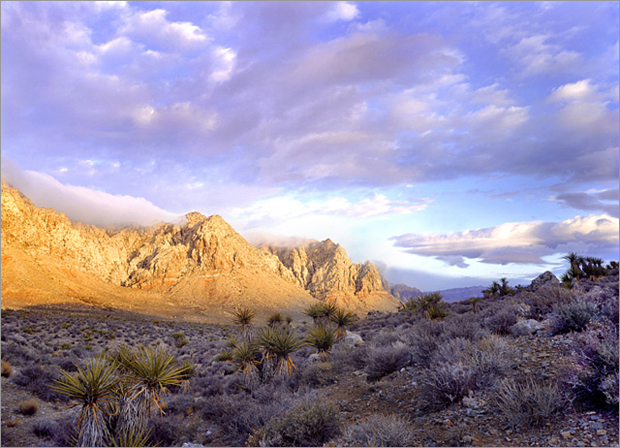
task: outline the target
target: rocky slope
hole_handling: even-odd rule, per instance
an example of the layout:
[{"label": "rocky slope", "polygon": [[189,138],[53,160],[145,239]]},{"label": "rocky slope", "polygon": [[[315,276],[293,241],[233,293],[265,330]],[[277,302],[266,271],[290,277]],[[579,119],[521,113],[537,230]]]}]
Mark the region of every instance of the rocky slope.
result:
[{"label": "rocky slope", "polygon": [[395,310],[399,302],[388,291],[389,287],[371,262],[356,264],[350,260],[345,250],[339,245],[328,239],[323,241],[315,241],[291,248],[271,246],[263,246],[262,249],[267,253],[276,255],[283,265],[289,269],[298,284],[312,295],[318,299],[332,301],[342,306],[358,310]]},{"label": "rocky slope", "polygon": [[[164,224],[153,227],[108,230],[72,222],[65,216],[51,209],[38,208],[16,190],[2,183],[2,307],[53,303],[76,302],[115,307],[159,314],[199,314],[215,318],[216,314],[229,313],[234,306],[246,306],[265,312],[283,311],[298,314],[316,299],[331,299],[330,287],[340,299],[350,291],[343,286],[345,280],[359,282],[354,292],[361,298],[381,287],[380,278],[371,264],[352,269],[348,277],[340,282],[332,279],[339,276],[328,271],[331,266],[337,267],[338,263],[323,267],[320,274],[323,286],[314,288],[300,281],[299,273],[281,262],[277,256],[256,248],[250,244],[219,216],[206,217],[196,212],[185,215],[182,225]],[[367,302],[354,303],[355,310],[385,309],[384,301],[392,298],[384,291],[384,295]]]}]

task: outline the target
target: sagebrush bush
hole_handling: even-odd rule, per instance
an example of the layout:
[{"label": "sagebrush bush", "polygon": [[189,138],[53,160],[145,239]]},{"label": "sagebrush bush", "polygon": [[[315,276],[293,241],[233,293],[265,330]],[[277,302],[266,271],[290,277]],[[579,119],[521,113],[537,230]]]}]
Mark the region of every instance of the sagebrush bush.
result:
[{"label": "sagebrush bush", "polygon": [[501,380],[494,399],[495,409],[507,419],[509,426],[516,427],[529,426],[540,426],[559,413],[565,405],[557,385],[550,383],[545,383],[528,379],[520,383],[510,379]]},{"label": "sagebrush bush", "polygon": [[450,339],[443,342],[438,346],[432,357],[432,363],[435,364],[457,362],[465,362],[468,358],[475,350],[475,345],[469,340],[458,337],[459,338]]},{"label": "sagebrush bush", "polygon": [[39,437],[46,438],[50,438],[54,436],[56,432],[57,424],[51,420],[47,419],[42,419],[34,422],[32,429],[34,434]]},{"label": "sagebrush bush", "polygon": [[548,330],[553,334],[561,334],[573,331],[579,332],[583,330],[598,313],[598,307],[592,303],[581,301],[571,301],[573,302],[564,303],[557,305],[549,316],[550,325]]},{"label": "sagebrush bush", "polygon": [[495,308],[494,312],[488,317],[486,319],[484,323],[486,328],[490,331],[497,334],[504,335],[510,333],[510,329],[518,320],[519,311],[517,307],[513,305],[507,305],[499,309]]},{"label": "sagebrush bush", "polygon": [[404,333],[400,336],[403,341],[409,348],[412,362],[426,368],[430,364],[433,354],[439,345],[443,337],[444,326],[444,322],[426,321],[414,327],[410,332]]},{"label": "sagebrush bush", "polygon": [[434,365],[424,370],[421,375],[420,386],[421,396],[426,408],[433,409],[438,409],[459,401],[471,390],[476,389],[475,370],[469,365],[462,362],[457,362],[453,363],[441,363]]},{"label": "sagebrush bush", "polygon": [[271,420],[263,427],[254,432],[248,442],[252,446],[321,446],[340,433],[340,421],[339,412],[336,406],[320,399],[306,399],[292,408],[281,417],[277,417]]},{"label": "sagebrush bush", "polygon": [[333,362],[320,362],[306,367],[302,374],[302,381],[309,386],[314,388],[323,386],[334,383],[336,378]]},{"label": "sagebrush bush", "polygon": [[483,387],[491,386],[497,378],[501,378],[506,373],[514,368],[514,350],[510,344],[504,339],[496,335],[490,335],[477,342],[474,350],[467,355],[467,363],[475,369],[476,375],[476,386]]},{"label": "sagebrush bush", "polygon": [[46,401],[59,400],[67,401],[67,397],[50,388],[50,384],[58,377],[57,373],[48,368],[45,368],[39,365],[24,367],[15,376],[14,383],[37,395],[40,398]]},{"label": "sagebrush bush", "polygon": [[368,381],[375,381],[400,369],[410,363],[410,350],[404,343],[396,343],[395,345],[384,347],[377,347],[369,349],[367,363],[365,369],[368,375]]},{"label": "sagebrush bush", "polygon": [[553,311],[554,306],[574,300],[575,296],[574,292],[560,285],[555,285],[549,284],[543,286],[535,292],[525,292],[521,294],[521,299],[524,304],[528,306],[528,310],[524,317],[530,319],[541,320],[545,318],[547,314]]},{"label": "sagebrush bush", "polygon": [[344,446],[371,447],[398,447],[413,446],[413,437],[412,424],[403,418],[396,415],[389,415],[373,414],[346,428],[343,435],[342,440],[347,444]]},{"label": "sagebrush bush", "polygon": [[445,338],[463,338],[472,341],[476,341],[482,338],[485,333],[476,317],[469,314],[463,315],[453,315],[447,318],[444,322],[444,332]]},{"label": "sagebrush bush", "polygon": [[618,369],[619,359],[618,328],[610,323],[606,325],[598,325],[588,329],[579,335],[576,341],[578,345],[576,354],[571,364],[563,374],[563,383],[568,390],[569,396],[575,403],[588,409],[605,409],[618,404]]}]

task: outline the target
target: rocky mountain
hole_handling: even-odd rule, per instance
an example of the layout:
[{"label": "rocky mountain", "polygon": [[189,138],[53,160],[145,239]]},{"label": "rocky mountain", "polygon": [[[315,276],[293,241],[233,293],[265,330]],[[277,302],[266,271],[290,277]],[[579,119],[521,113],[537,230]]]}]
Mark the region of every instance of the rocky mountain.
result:
[{"label": "rocky mountain", "polygon": [[292,248],[272,246],[261,246],[262,250],[277,257],[282,263],[293,275],[298,285],[310,293],[313,297],[323,300],[332,301],[342,306],[360,311],[372,309],[385,311],[396,309],[399,302],[388,291],[389,287],[387,283],[381,276],[375,266],[370,262],[355,264],[350,260],[344,248],[328,239],[323,241],[314,241]]},{"label": "rocky mountain", "polygon": [[412,297],[416,297],[424,293],[420,289],[403,284],[398,284],[394,285],[391,285],[390,289],[390,293],[395,297],[404,303]]},{"label": "rocky mountain", "polygon": [[[51,209],[38,208],[16,190],[2,183],[2,307],[57,303],[84,303],[156,314],[173,315],[204,320],[216,320],[223,315],[229,315],[235,306],[246,306],[265,313],[278,311],[298,314],[317,299],[331,299],[329,288],[333,287],[337,297],[342,299],[351,291],[336,281],[326,281],[334,276],[325,267],[320,274],[325,280],[321,288],[310,288],[310,284],[300,282],[299,272],[282,263],[277,255],[256,248],[250,244],[219,216],[207,217],[195,212],[186,215],[182,224],[164,224],[147,228],[127,228],[111,230],[71,222],[66,216]],[[383,290],[379,301],[352,300],[372,293],[381,286],[371,274],[375,266],[365,265],[349,275],[347,280],[361,283],[347,302],[358,311],[387,308],[393,298]]]}]

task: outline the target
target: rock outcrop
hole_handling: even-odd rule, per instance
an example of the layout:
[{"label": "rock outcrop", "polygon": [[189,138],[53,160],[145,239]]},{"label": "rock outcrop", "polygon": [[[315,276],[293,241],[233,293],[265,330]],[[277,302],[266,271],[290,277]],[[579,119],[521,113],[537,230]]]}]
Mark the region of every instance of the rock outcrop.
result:
[{"label": "rock outcrop", "polygon": [[356,264],[350,260],[345,250],[339,245],[329,239],[322,241],[315,241],[293,248],[263,246],[262,249],[267,253],[276,255],[285,267],[289,269],[298,284],[317,299],[331,301],[348,308],[359,311],[380,310],[394,311],[400,302],[387,291],[389,287],[371,262]]},{"label": "rock outcrop", "polygon": [[187,214],[179,224],[163,223],[157,226],[145,228],[102,229],[95,226],[73,223],[63,214],[50,209],[38,208],[16,190],[2,182],[2,306],[67,302],[76,301],[103,306],[119,306],[134,310],[145,310],[161,314],[163,309],[183,310],[206,315],[231,312],[234,306],[248,306],[258,311],[300,313],[316,299],[334,299],[346,305],[351,297],[371,300],[355,302],[353,308],[360,311],[386,308],[382,302],[391,298],[382,288],[382,280],[373,264],[353,265],[340,246],[330,242],[319,243],[311,248],[292,251],[285,257],[259,249],[251,245],[218,215],[207,216],[194,212]]}]

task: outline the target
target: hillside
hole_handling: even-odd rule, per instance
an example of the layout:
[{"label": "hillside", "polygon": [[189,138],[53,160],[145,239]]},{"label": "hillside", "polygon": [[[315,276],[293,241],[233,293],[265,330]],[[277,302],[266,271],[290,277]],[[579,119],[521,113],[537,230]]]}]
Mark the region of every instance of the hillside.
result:
[{"label": "hillside", "polygon": [[[166,224],[145,228],[134,227],[111,230],[71,222],[67,217],[51,209],[38,208],[16,190],[2,183],[2,308],[38,305],[68,305],[85,304],[181,318],[216,321],[226,316],[237,306],[249,307],[262,314],[280,312],[301,316],[301,312],[317,300],[332,300],[337,296],[339,302],[359,312],[395,307],[393,298],[384,290],[380,281],[367,282],[367,272],[377,272],[369,263],[347,276],[346,282],[363,285],[360,290],[348,288],[341,283],[324,283],[320,290],[302,282],[291,268],[283,264],[277,256],[256,248],[250,244],[218,215],[208,217],[196,212],[185,215],[182,225]],[[329,269],[337,264],[322,267],[321,275],[327,279],[335,276]],[[330,253],[321,255],[319,250],[314,256],[328,260]],[[346,263],[346,254],[338,260]],[[379,299],[365,301],[368,296]]]}]

